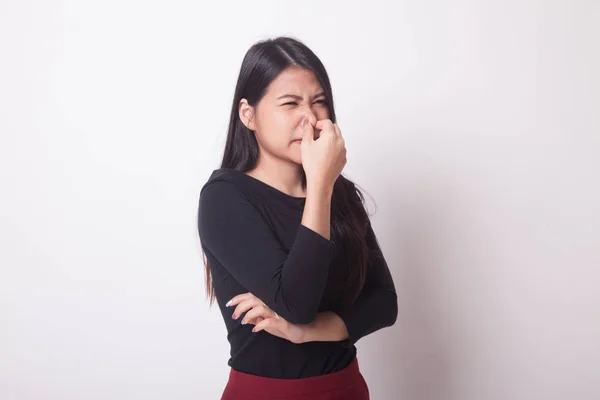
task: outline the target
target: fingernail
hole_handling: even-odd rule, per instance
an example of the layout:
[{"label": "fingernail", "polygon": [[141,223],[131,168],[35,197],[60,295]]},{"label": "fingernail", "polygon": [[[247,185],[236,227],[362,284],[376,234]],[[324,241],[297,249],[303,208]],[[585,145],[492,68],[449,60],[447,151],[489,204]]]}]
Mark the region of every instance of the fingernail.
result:
[{"label": "fingernail", "polygon": [[306,119],[305,117],[301,123],[301,127],[303,128],[307,125],[308,121],[307,117]]},{"label": "fingernail", "polygon": [[226,304],[226,307],[229,307],[231,305],[232,301],[231,299],[230,302],[229,300]]},{"label": "fingernail", "polygon": [[243,320],[242,320],[241,324],[243,325],[247,324],[247,322]]},{"label": "fingernail", "polygon": [[238,318],[234,315],[236,314],[232,314],[232,319],[236,319]]}]

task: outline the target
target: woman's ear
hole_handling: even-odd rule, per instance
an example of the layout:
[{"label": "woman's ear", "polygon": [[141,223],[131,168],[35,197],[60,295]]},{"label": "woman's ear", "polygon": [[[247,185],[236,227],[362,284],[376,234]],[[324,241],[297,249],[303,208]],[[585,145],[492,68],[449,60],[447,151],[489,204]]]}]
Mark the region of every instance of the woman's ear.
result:
[{"label": "woman's ear", "polygon": [[246,99],[241,99],[239,105],[238,112],[239,110],[239,116],[242,122],[249,130],[253,131],[255,130],[254,115],[254,107],[251,106]]}]

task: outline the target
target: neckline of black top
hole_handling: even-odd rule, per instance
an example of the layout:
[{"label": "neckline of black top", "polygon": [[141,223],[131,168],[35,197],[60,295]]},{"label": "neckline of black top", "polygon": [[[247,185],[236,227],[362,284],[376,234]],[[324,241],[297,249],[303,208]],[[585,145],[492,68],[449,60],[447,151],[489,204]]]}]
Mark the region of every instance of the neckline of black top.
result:
[{"label": "neckline of black top", "polygon": [[305,205],[306,197],[298,197],[290,195],[254,177],[249,175],[244,172],[233,169],[227,168],[220,168],[220,169],[213,171],[213,175],[220,171],[230,173],[235,176],[246,181],[255,186],[259,190],[264,190],[286,202],[292,202],[296,205],[301,206]]}]

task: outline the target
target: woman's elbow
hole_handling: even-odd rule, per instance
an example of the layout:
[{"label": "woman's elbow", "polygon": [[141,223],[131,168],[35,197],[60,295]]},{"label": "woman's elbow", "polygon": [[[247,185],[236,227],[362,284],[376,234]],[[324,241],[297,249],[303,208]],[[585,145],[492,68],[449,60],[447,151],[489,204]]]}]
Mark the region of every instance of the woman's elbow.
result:
[{"label": "woman's elbow", "polygon": [[394,292],[388,292],[390,293],[386,308],[387,312],[386,313],[386,326],[390,326],[394,325],[397,319],[398,313],[398,305],[397,294]]}]

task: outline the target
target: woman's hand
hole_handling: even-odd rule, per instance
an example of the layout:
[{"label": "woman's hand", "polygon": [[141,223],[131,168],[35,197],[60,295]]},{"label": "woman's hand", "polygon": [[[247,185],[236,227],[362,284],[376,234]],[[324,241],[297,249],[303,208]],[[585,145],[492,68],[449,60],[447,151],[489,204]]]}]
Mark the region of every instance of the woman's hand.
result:
[{"label": "woman's hand", "polygon": [[227,307],[236,306],[232,315],[232,319],[236,319],[246,312],[242,320],[242,325],[249,324],[255,325],[252,331],[257,332],[263,330],[273,335],[287,340],[296,344],[304,343],[305,330],[303,325],[289,323],[272,310],[258,298],[250,292],[236,296],[226,304]]},{"label": "woman's hand", "polygon": [[314,130],[309,120],[305,118],[302,122],[303,135],[301,145],[301,151],[302,163],[307,179],[307,184],[321,186],[332,187],[342,171],[346,163],[346,152],[345,143],[338,125],[328,119],[317,121],[314,128],[322,130],[321,131],[317,140],[314,139]]}]

